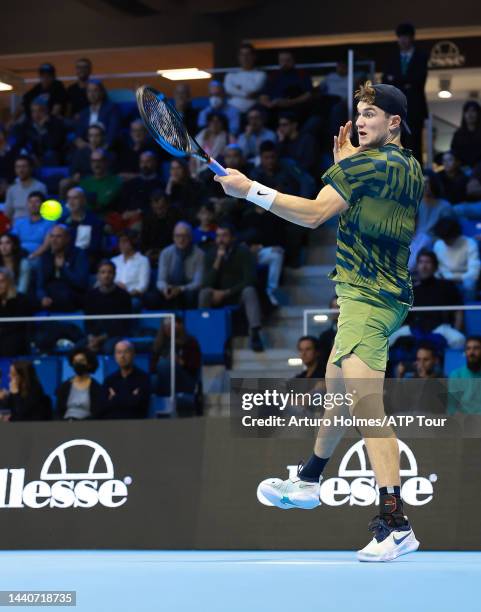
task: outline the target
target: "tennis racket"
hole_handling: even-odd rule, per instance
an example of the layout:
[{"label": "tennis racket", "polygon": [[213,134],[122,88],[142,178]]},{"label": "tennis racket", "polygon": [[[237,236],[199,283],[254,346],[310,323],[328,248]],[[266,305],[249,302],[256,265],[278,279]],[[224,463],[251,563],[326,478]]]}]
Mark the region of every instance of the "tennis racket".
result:
[{"label": "tennis racket", "polygon": [[178,111],[168,102],[163,94],[148,86],[144,85],[137,89],[136,96],[138,108],[143,121],[152,136],[159,145],[170,154],[177,157],[193,157],[207,164],[210,169],[217,175],[226,176],[227,172],[220,164],[208,155],[188,132]]}]

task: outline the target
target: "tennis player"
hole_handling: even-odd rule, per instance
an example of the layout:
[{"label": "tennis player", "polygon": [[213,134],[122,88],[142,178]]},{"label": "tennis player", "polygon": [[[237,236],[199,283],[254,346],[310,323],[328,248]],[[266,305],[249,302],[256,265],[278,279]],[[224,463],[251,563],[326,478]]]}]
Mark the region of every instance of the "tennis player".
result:
[{"label": "tennis player", "polygon": [[[356,414],[356,410],[362,409],[362,416],[384,416],[382,394],[388,351],[388,338],[403,323],[413,299],[410,275],[408,271],[409,246],[414,232],[416,214],[423,190],[423,175],[421,167],[411,152],[401,147],[401,130],[410,131],[406,122],[407,102],[404,94],[392,85],[372,85],[369,81],[356,92],[358,116],[355,123],[359,138],[359,147],[354,147],[350,142],[351,121],[340,128],[338,136],[334,137],[334,163],[322,177],[325,185],[314,200],[283,194],[251,180],[236,170],[228,169],[228,176],[215,176],[228,195],[246,199],[289,221],[310,228],[315,228],[339,213],[336,265],[330,277],[335,281],[340,311],[337,333],[326,371],[327,392],[352,392],[357,399],[353,407],[337,407],[327,416]],[[418,549],[419,543],[404,512],[400,491],[400,466],[398,442],[392,427],[359,429],[364,439],[379,490],[379,514],[368,525],[374,537],[357,555],[360,561],[388,561]],[[259,491],[271,504],[284,509],[298,508],[311,509],[320,505],[320,483],[324,468],[345,431],[344,427],[321,425],[311,458],[299,468],[297,477],[286,480],[271,478],[259,484]]]}]

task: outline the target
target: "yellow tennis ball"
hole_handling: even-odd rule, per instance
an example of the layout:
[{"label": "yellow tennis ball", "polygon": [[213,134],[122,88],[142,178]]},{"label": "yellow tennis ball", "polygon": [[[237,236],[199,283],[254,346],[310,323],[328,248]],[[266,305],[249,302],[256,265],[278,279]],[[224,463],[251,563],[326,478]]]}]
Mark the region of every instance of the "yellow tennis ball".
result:
[{"label": "yellow tennis ball", "polygon": [[40,216],[46,220],[53,221],[58,220],[62,215],[63,211],[62,204],[58,201],[50,199],[52,200],[47,200],[42,203],[40,209]]}]

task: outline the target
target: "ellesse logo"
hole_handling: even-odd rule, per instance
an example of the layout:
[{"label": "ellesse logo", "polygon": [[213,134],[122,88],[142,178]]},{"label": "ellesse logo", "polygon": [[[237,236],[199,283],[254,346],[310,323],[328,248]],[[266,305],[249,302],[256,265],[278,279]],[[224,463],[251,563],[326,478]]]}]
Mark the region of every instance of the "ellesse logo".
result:
[{"label": "ellesse logo", "polygon": [[[48,455],[40,471],[40,479],[25,483],[25,468],[0,468],[0,508],[46,508],[91,508],[99,504],[109,508],[116,508],[126,503],[128,494],[127,486],[132,483],[131,477],[127,476],[122,480],[115,479],[113,462],[107,451],[98,443],[84,439],[76,439],[61,444]],[[84,458],[88,460],[83,464],[84,471],[69,471],[67,455],[73,450],[81,451]]]},{"label": "ellesse logo", "polygon": [[[340,462],[338,476],[321,481],[320,492],[321,505],[340,506],[345,504],[361,506],[367,506],[380,503],[373,470],[367,468],[367,460],[364,440],[359,440],[346,453]],[[406,503],[413,506],[421,506],[430,502],[433,498],[433,483],[437,481],[437,474],[432,474],[427,478],[418,475],[418,466],[414,454],[405,442],[398,440],[401,463],[403,463],[403,454],[408,467],[400,470],[400,474],[402,479],[401,496]],[[289,477],[297,476],[298,465],[288,465]],[[258,500],[265,505],[273,505],[261,494],[258,490]]]}]

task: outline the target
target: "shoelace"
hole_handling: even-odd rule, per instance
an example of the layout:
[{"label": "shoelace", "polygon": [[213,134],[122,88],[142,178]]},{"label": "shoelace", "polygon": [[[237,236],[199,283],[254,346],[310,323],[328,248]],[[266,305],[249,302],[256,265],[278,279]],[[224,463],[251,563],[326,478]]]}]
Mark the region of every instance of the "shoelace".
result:
[{"label": "shoelace", "polygon": [[374,536],[377,542],[381,542],[391,534],[391,529],[385,520],[379,515],[376,515],[370,522],[368,526],[368,530],[374,533]]}]

